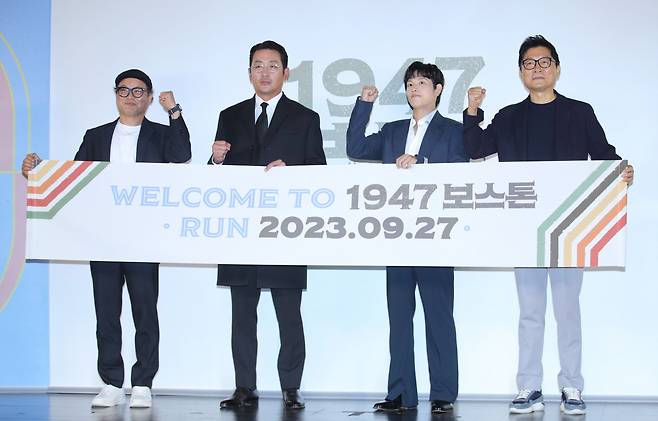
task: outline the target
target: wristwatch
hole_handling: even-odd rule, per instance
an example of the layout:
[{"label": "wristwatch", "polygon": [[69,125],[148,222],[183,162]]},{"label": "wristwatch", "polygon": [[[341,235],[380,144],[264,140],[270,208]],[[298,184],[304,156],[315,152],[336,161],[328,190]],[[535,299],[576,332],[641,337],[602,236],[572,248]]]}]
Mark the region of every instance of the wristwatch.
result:
[{"label": "wristwatch", "polygon": [[176,104],[175,106],[168,110],[168,113],[170,116],[177,112],[182,112],[182,106],[181,108],[180,104]]}]

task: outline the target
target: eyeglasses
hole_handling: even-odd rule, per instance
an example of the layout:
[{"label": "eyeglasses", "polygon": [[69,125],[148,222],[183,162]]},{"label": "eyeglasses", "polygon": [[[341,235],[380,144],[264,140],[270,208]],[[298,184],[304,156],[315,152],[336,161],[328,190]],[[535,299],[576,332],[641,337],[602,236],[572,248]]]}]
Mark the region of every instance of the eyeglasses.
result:
[{"label": "eyeglasses", "polygon": [[550,67],[555,60],[550,57],[542,57],[538,59],[533,59],[529,58],[522,61],[523,67],[527,70],[531,70],[535,69],[535,68],[538,63],[540,67],[545,69]]},{"label": "eyeglasses", "polygon": [[119,86],[114,89],[116,94],[123,98],[124,98],[128,97],[131,93],[134,98],[141,98],[147,90],[145,88],[139,87],[130,88],[123,86]]},{"label": "eyeglasses", "polygon": [[266,65],[262,64],[255,64],[250,67],[251,71],[255,72],[256,73],[262,73],[266,72],[271,73],[275,73],[282,67],[280,64],[276,63],[270,63]]}]

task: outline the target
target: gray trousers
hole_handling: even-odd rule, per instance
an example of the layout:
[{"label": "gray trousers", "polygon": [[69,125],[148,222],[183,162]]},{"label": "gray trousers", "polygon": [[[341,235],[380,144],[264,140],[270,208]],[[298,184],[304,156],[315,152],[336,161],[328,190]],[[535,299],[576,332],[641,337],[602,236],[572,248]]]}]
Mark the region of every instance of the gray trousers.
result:
[{"label": "gray trousers", "polygon": [[582,391],[584,383],[581,371],[582,349],[581,319],[580,314],[579,297],[582,285],[583,270],[578,268],[516,268],[515,275],[520,311],[519,330],[519,360],[517,376],[517,389],[541,390],[543,373],[542,358],[544,339],[546,305],[547,299],[547,281],[550,274],[553,310],[557,325],[558,347],[561,370],[558,375],[559,388],[573,387]]}]

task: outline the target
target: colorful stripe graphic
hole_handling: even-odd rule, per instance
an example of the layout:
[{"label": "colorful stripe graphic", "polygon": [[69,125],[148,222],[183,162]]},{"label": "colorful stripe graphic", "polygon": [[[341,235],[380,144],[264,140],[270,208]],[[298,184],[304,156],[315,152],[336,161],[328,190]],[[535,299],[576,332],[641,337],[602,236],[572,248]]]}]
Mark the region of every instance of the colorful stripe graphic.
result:
[{"label": "colorful stripe graphic", "polygon": [[34,172],[30,173],[27,200],[27,219],[51,219],[87,185],[106,168],[109,163],[105,162],[77,161],[44,161]]},{"label": "colorful stripe graphic", "polygon": [[[626,222],[626,183],[620,181],[616,183],[627,164],[626,160],[613,167],[615,161],[606,161],[584,180],[575,190],[538,228],[537,262],[538,266],[561,267],[587,267],[587,249],[614,220],[619,219],[590,250],[590,266],[596,268],[599,264],[598,255],[614,236],[620,233]],[[549,246],[547,257],[546,248],[547,241]],[[549,264],[545,264],[547,259]]]}]

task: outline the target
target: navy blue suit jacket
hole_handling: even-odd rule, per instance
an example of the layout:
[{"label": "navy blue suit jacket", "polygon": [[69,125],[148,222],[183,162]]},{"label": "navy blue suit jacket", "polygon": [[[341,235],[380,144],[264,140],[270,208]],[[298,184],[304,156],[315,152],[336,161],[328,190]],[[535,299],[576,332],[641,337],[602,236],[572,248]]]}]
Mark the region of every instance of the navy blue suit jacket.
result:
[{"label": "navy blue suit jacket", "polygon": [[[405,153],[406,141],[409,128],[409,119],[395,121],[385,124],[380,131],[366,137],[365,132],[373,105],[373,103],[358,99],[352,111],[346,137],[346,144],[347,154],[350,158],[357,159],[381,161],[385,163],[394,163],[397,158]],[[462,125],[456,121],[443,117],[438,111],[431,121],[423,138],[418,155],[418,163],[428,162],[433,163],[464,162],[469,161],[463,146],[462,135]]]},{"label": "navy blue suit jacket", "polygon": [[[478,124],[484,120],[484,112],[479,108],[476,116],[470,116],[464,111],[463,115],[465,148],[471,158],[475,159],[498,153],[498,161],[527,161],[528,134],[527,119],[530,97],[521,102],[505,107],[498,112],[488,127],[483,130]],[[614,146],[608,143],[603,130],[589,104],[562,96],[556,92],[555,144],[555,160],[586,160],[590,157],[596,160],[615,160],[622,159],[616,154]]]}]

